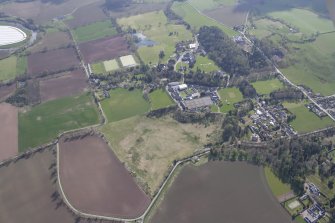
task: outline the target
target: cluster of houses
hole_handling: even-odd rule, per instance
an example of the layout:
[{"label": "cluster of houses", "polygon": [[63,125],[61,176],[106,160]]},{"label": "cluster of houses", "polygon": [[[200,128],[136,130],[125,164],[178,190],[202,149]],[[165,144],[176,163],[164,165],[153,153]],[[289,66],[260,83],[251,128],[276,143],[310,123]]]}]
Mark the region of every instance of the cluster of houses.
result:
[{"label": "cluster of houses", "polygon": [[317,106],[313,103],[309,103],[311,104],[307,104],[305,105],[308,109],[319,117],[321,118],[327,116],[327,114]]},{"label": "cluster of houses", "polygon": [[246,40],[243,36],[239,35],[238,36],[234,36],[233,39],[233,40],[241,49],[247,53],[251,53],[252,51],[252,43],[251,43],[247,41]]},{"label": "cluster of houses", "polygon": [[254,114],[249,115],[249,117],[252,121],[252,125],[248,125],[250,129],[253,134],[252,139],[254,141],[264,141],[286,136],[292,136],[296,135],[296,133],[291,126],[287,123],[288,115],[288,111],[281,105],[270,105],[272,106],[267,105],[265,101],[258,101],[254,107]]},{"label": "cluster of houses", "polygon": [[219,102],[220,99],[217,93],[217,88],[208,87],[193,85],[180,84],[179,82],[172,82],[167,85],[167,91],[173,99],[180,107],[181,109],[189,111],[194,112],[207,108],[214,104]]},{"label": "cluster of houses", "polygon": [[323,108],[327,110],[330,115],[335,118],[335,96],[328,96],[330,97],[326,97],[320,98],[316,100],[319,105]]}]

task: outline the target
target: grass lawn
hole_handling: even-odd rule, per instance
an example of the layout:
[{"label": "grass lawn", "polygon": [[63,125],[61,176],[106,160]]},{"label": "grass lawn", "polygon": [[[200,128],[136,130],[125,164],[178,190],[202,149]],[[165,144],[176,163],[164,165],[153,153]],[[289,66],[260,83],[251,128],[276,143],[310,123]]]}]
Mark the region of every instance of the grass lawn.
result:
[{"label": "grass lawn", "polygon": [[68,97],[47,102],[39,105],[19,114],[19,148],[21,152],[28,148],[32,148],[51,141],[61,133],[68,130],[75,129],[95,124],[99,122],[99,117],[97,109],[90,94],[87,93],[83,95],[74,97]]},{"label": "grass lawn", "polygon": [[196,62],[192,70],[194,70],[194,71],[198,68],[203,71],[206,72],[211,72],[216,71],[221,69],[215,64],[216,63],[207,57],[208,56],[204,57],[199,55],[199,56],[196,57]]},{"label": "grass lawn", "polygon": [[157,44],[151,47],[147,46],[142,46],[137,50],[142,60],[147,64],[157,64],[159,60],[159,55],[160,51],[164,51],[165,57],[161,60],[167,61],[172,54],[173,56],[175,49],[175,43],[185,40],[192,40],[192,33],[188,30],[182,25],[178,25],[170,23],[169,22],[162,10],[153,12],[142,14],[125,18],[118,19],[117,22],[125,29],[131,27],[142,33],[151,40]]},{"label": "grass lawn", "polygon": [[332,199],[335,195],[335,188],[331,189],[329,189],[327,185],[328,183],[328,181],[322,181],[318,175],[312,175],[307,177],[307,181],[309,181],[313,183],[319,188],[322,193],[326,195],[329,199]]},{"label": "grass lawn", "polygon": [[224,25],[199,13],[192,5],[187,2],[174,2],[172,9],[176,14],[180,16],[195,29],[197,30],[201,27],[206,25],[209,26],[216,26],[219,28],[228,35],[233,36],[237,34],[235,31]]},{"label": "grass lawn", "polygon": [[213,125],[206,127],[204,125],[182,124],[169,117],[155,119],[147,118],[143,116],[135,116],[130,118],[108,124],[102,127],[101,130],[109,141],[113,150],[120,160],[126,164],[135,174],[142,187],[147,188],[147,192],[152,195],[157,190],[173,161],[190,155],[197,149],[202,148],[202,146],[210,141],[207,135],[211,135],[219,126]]},{"label": "grass lawn", "polygon": [[252,83],[253,86],[256,90],[259,95],[267,95],[276,90],[283,88],[283,84],[277,79],[270,79],[272,80],[260,81],[259,81]]},{"label": "grass lawn", "polygon": [[298,132],[301,133],[305,133],[335,125],[334,124],[334,122],[328,117],[320,118],[313,113],[308,110],[305,106],[305,102],[296,103],[292,103],[286,102],[282,104],[291,112],[296,115],[296,119],[295,119],[291,122],[290,123],[293,128]]},{"label": "grass lawn", "polygon": [[265,167],[264,170],[265,176],[269,186],[272,192],[276,197],[287,193],[291,191],[290,185],[282,182],[272,171],[271,168],[267,167]]},{"label": "grass lawn", "polygon": [[140,115],[144,114],[149,111],[150,107],[149,102],[144,99],[141,89],[135,89],[131,91],[122,88],[118,88],[110,91],[110,98],[106,99],[101,102],[101,105],[107,118],[109,122],[113,122],[128,118],[133,116]]},{"label": "grass lawn", "polygon": [[26,57],[21,57],[11,56],[0,61],[0,81],[14,79],[16,76],[24,74],[26,71],[27,66],[27,62]]},{"label": "grass lawn", "polygon": [[157,89],[149,94],[149,96],[151,103],[151,110],[156,110],[162,108],[168,107],[175,104],[174,102],[164,89]]},{"label": "grass lawn", "polygon": [[236,103],[243,100],[243,96],[239,90],[238,88],[223,88],[218,91],[220,97],[223,104],[224,105],[220,107],[220,111],[223,113],[226,113],[234,109],[234,103]]},{"label": "grass lawn", "polygon": [[93,73],[96,74],[102,74],[106,73],[106,71],[103,63],[101,62],[97,63],[91,64],[91,68]]},{"label": "grass lawn", "polygon": [[75,29],[74,31],[74,35],[75,39],[79,42],[85,42],[87,41],[99,39],[104,37],[116,35],[118,33],[117,32],[111,21],[107,20],[108,21],[103,21],[97,22],[84,26]]},{"label": "grass lawn", "polygon": [[116,59],[112,59],[114,60],[105,61],[103,62],[104,68],[107,72],[118,70],[120,68],[118,63]]}]

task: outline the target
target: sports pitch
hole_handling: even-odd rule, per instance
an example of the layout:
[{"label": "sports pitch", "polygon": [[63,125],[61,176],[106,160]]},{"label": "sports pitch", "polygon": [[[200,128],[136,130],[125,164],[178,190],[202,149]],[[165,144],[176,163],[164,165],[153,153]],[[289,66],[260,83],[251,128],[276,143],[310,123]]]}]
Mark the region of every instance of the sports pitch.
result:
[{"label": "sports pitch", "polygon": [[104,60],[103,64],[106,72],[114,71],[119,69],[120,68],[116,59],[111,60],[105,61]]}]

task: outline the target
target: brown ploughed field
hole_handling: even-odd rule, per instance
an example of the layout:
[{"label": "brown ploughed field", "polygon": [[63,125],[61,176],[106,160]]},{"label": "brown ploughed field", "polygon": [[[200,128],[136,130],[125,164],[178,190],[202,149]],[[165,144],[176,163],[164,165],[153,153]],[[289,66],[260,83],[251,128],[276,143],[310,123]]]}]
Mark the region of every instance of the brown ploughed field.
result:
[{"label": "brown ploughed field", "polygon": [[46,53],[38,53],[32,54],[28,56],[28,71],[29,75],[35,76],[41,74],[45,72],[49,73],[53,73],[58,71],[62,71],[66,70],[70,68],[79,66],[79,61],[78,59],[74,48],[68,48],[64,49],[60,49],[44,52]]},{"label": "brown ploughed field", "polygon": [[55,157],[50,150],[46,150],[46,151],[34,154],[28,159],[22,159],[0,168],[0,223],[75,223],[75,217],[66,209],[64,205],[60,203],[60,199],[57,195],[57,184],[55,181],[58,174],[54,174],[56,170],[55,165]]},{"label": "brown ploughed field", "polygon": [[16,88],[16,84],[14,83],[15,84],[1,86],[0,89],[0,102],[3,101],[9,96],[15,92]]},{"label": "brown ploughed field", "polygon": [[90,41],[83,43],[80,44],[79,47],[86,63],[90,63],[107,60],[122,56],[129,54],[128,44],[127,44],[125,38],[120,36],[115,36],[117,37],[109,37],[97,40]]},{"label": "brown ploughed field", "polygon": [[5,103],[0,103],[0,124],[1,122],[0,129],[0,161],[10,158],[18,154],[18,109],[15,107],[9,104]]},{"label": "brown ploughed field", "polygon": [[91,214],[123,218],[134,218],[140,216],[148,206],[150,202],[149,197],[138,187],[133,178],[123,165],[118,159],[103,139],[97,136],[87,136],[80,139],[68,140],[62,139],[59,144],[60,150],[60,180],[64,191],[70,203],[77,209],[83,212]]},{"label": "brown ploughed field", "polygon": [[[100,0],[100,1],[94,3],[80,8],[72,15],[74,18],[70,20],[67,20],[66,23],[72,28],[78,28],[76,27],[87,25],[96,22],[108,19],[107,15],[103,12],[103,5],[105,1],[104,0]],[[90,14],[89,15],[89,16],[86,15]]]},{"label": "brown ploughed field", "polygon": [[28,50],[33,53],[40,52],[46,50],[51,50],[65,47],[72,43],[72,41],[68,33],[64,32],[51,32],[53,33],[48,33],[44,36],[42,40],[40,41],[30,49]]},{"label": "brown ploughed field", "polygon": [[63,73],[56,77],[52,78],[44,79],[40,81],[40,93],[41,101],[43,102],[60,98],[74,95],[79,94],[87,89],[88,85],[87,82],[87,78],[84,72],[80,69],[70,72]]}]

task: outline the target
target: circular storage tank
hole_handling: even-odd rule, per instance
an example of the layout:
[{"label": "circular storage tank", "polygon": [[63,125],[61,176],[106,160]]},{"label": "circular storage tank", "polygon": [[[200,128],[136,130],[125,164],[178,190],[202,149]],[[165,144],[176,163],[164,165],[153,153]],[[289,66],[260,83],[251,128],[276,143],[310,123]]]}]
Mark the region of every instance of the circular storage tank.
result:
[{"label": "circular storage tank", "polygon": [[0,46],[4,46],[17,43],[24,41],[27,37],[26,33],[21,30],[21,29],[11,26],[0,26]]}]

